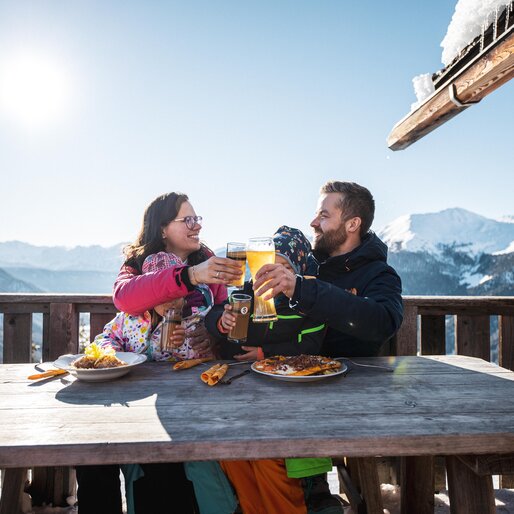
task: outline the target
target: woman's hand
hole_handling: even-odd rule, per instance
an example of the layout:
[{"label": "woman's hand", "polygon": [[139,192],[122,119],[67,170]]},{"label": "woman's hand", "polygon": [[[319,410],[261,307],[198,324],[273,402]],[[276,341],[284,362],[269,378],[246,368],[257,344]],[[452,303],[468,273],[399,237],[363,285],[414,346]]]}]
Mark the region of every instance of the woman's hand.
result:
[{"label": "woman's hand", "polygon": [[221,317],[220,322],[222,328],[227,332],[234,328],[236,324],[236,316],[232,312],[232,305],[228,304],[224,304],[224,311]]},{"label": "woman's hand", "polygon": [[234,355],[234,359],[238,360],[239,361],[254,361],[258,360],[258,347],[248,346],[242,346],[241,348],[247,352],[243,354]]},{"label": "woman's hand", "polygon": [[211,284],[222,284],[226,285],[239,280],[243,273],[240,264],[236,261],[231,259],[213,256],[201,263],[188,268],[188,273],[190,281],[194,286],[200,283]]},{"label": "woman's hand", "polygon": [[191,346],[201,357],[210,355],[211,349],[213,342],[209,333],[203,324],[195,325],[194,331],[190,331],[187,335]]},{"label": "woman's hand", "polygon": [[292,298],[296,285],[296,275],[281,264],[266,264],[257,272],[255,282],[253,286],[256,296],[262,296],[265,301],[276,296],[280,293],[284,293],[288,298]]}]

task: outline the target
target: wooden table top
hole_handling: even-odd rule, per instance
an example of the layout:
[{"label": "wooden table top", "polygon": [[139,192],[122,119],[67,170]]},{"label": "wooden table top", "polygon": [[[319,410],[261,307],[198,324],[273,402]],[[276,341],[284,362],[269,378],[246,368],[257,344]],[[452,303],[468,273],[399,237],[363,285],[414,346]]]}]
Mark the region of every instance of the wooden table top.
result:
[{"label": "wooden table top", "polygon": [[[395,368],[394,373],[349,365],[352,371],[346,376],[332,377],[310,383],[283,382],[252,373],[228,385],[207,386],[198,378],[205,366],[172,373],[169,363],[147,363],[137,366],[126,376],[109,382],[95,383],[78,381],[69,376],[38,382],[26,380],[34,371],[34,364],[0,364],[0,468],[60,465],[284,457],[473,454],[514,452],[514,373],[479,359],[459,356],[356,358],[357,363],[389,365]],[[245,365],[231,367],[228,376],[241,372]]]}]

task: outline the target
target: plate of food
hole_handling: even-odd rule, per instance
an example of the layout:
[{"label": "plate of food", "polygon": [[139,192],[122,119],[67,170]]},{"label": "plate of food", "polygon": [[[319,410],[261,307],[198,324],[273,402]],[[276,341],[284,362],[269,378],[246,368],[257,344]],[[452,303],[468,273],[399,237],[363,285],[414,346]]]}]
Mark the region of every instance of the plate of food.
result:
[{"label": "plate of food", "polygon": [[103,348],[94,343],[85,348],[84,354],[68,355],[62,355],[53,363],[55,367],[65,370],[80,380],[97,382],[111,380],[125,375],[135,366],[140,364],[146,361],[146,355],[139,354],[128,352],[116,352],[111,348]]},{"label": "plate of food", "polygon": [[313,355],[299,355],[295,356],[276,356],[257,361],[252,364],[251,368],[254,372],[265,375],[278,380],[298,382],[307,382],[319,380],[339,375],[345,374],[348,369],[344,363],[332,359],[328,357]]}]

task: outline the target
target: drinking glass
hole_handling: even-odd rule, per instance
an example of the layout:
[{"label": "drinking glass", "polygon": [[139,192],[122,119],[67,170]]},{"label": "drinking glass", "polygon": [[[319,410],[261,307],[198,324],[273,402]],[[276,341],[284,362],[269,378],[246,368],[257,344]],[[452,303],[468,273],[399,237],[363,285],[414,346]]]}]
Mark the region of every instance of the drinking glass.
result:
[{"label": "drinking glass", "polygon": [[177,326],[182,324],[182,311],[184,304],[184,298],[179,298],[167,304],[168,308],[164,311],[161,330],[160,345],[160,350],[169,352],[174,350],[176,347],[171,340],[174,331]]},{"label": "drinking glass", "polygon": [[[247,259],[251,275],[255,283],[255,277],[260,268],[266,264],[273,264],[275,261],[275,246],[272,238],[267,237],[265,238],[253,238],[249,240],[247,247]],[[273,298],[265,301],[260,297],[255,295],[254,302],[254,309],[253,322],[269,322],[278,320],[276,312]]]},{"label": "drinking glass", "polygon": [[235,260],[241,265],[242,275],[240,279],[233,282],[228,285],[238,288],[242,289],[244,286],[245,277],[246,259],[246,244],[244,243],[232,242],[227,243],[226,257]]},{"label": "drinking glass", "polygon": [[247,339],[247,335],[250,315],[250,310],[252,297],[249,295],[238,293],[232,293],[230,296],[229,301],[232,308],[232,312],[236,317],[236,325],[229,331],[227,338],[230,341],[240,343],[245,343]]}]

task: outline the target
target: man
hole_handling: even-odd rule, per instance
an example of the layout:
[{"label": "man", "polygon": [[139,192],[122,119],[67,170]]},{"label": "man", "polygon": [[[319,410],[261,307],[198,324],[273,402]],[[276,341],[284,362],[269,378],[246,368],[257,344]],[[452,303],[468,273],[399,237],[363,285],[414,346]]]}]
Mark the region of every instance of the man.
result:
[{"label": "man", "polygon": [[372,356],[377,354],[382,344],[396,333],[402,323],[403,311],[401,295],[401,281],[394,269],[387,264],[387,247],[370,229],[374,216],[374,200],[369,190],[355,183],[334,181],[329,181],[321,189],[315,218],[310,224],[314,231],[313,250],[308,271],[313,277],[295,275],[279,264],[266,265],[257,273],[254,288],[257,295],[267,298],[283,293],[290,299],[290,306],[309,317],[326,323],[329,327],[322,347],[323,354],[331,356]]}]

